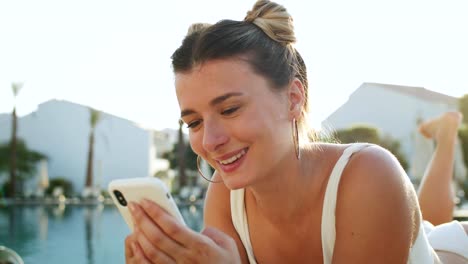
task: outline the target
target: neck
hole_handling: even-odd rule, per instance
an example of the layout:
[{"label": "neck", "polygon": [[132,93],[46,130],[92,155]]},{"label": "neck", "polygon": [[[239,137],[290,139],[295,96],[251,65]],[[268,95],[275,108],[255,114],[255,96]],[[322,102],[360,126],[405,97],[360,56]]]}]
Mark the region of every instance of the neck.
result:
[{"label": "neck", "polygon": [[296,157],[294,152],[274,167],[265,179],[247,188],[247,192],[251,194],[256,212],[260,214],[274,225],[283,225],[292,221],[290,219],[301,219],[305,214],[309,213],[313,205],[312,201],[317,201],[320,188],[319,179],[315,177],[316,173],[314,169],[318,155],[313,153],[318,151],[303,149],[299,161]]}]

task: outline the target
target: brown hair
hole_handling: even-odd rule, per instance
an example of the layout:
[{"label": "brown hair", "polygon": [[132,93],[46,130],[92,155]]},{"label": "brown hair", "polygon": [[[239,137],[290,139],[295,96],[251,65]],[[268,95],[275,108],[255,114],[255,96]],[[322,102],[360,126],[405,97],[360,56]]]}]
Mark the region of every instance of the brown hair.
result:
[{"label": "brown hair", "polygon": [[276,3],[266,0],[258,0],[243,21],[222,20],[213,25],[205,24],[195,24],[191,26],[187,35],[184,39],[181,46],[171,56],[174,73],[189,72],[195,66],[214,59],[221,59],[239,56],[244,56],[254,71],[267,79],[275,91],[283,90],[294,78],[298,78],[304,87],[305,95],[305,101],[298,123],[301,136],[308,136],[307,114],[308,110],[308,86],[306,66],[300,54],[292,45],[296,40],[294,34],[293,19],[284,7]]}]

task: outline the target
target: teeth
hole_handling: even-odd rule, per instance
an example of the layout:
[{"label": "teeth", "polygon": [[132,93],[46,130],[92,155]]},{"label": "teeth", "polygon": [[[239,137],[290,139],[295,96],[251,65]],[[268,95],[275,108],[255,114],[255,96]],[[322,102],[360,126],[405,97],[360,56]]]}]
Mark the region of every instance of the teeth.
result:
[{"label": "teeth", "polygon": [[224,165],[232,163],[241,157],[246,153],[244,148],[244,150],[243,150],[238,154],[232,157],[225,160],[220,161],[220,163]]}]

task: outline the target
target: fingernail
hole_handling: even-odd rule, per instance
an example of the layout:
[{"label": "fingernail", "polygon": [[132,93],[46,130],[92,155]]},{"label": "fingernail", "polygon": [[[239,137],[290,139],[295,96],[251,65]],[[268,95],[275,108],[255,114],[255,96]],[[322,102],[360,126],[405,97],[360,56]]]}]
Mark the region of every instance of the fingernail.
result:
[{"label": "fingernail", "polygon": [[132,246],[132,249],[135,253],[137,251],[137,247],[135,242],[134,242],[130,245]]}]

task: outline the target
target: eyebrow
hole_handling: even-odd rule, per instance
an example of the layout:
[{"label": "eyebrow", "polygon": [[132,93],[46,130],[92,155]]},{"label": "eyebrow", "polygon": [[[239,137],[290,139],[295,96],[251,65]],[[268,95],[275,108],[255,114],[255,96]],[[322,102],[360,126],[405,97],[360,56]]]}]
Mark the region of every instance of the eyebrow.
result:
[{"label": "eyebrow", "polygon": [[[237,96],[241,96],[244,94],[240,92],[231,92],[217,97],[211,100],[210,103],[211,106],[215,106],[223,102],[232,97]],[[194,114],[195,112],[194,110],[190,109],[186,109],[182,111],[181,112],[181,118],[187,115]]]}]

